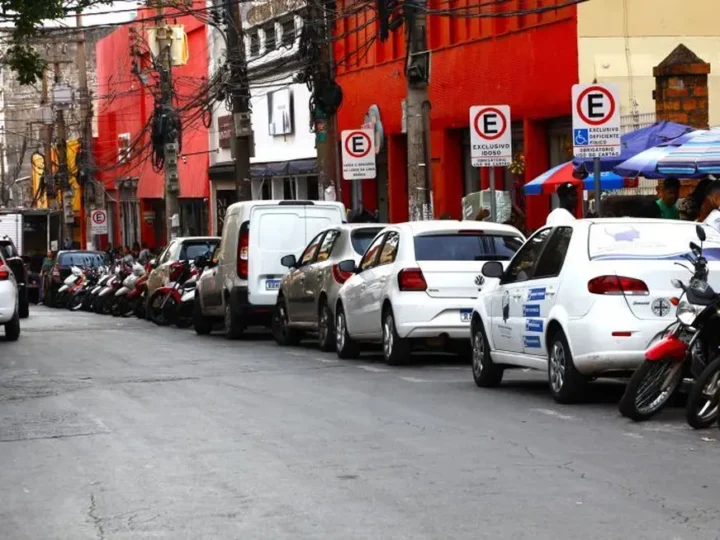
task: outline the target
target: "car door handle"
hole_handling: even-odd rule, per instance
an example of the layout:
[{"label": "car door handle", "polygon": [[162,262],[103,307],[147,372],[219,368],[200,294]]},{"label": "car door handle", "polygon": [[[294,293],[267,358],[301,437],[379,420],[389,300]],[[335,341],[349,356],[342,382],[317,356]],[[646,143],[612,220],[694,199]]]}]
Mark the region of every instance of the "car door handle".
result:
[{"label": "car door handle", "polygon": [[545,293],[547,297],[548,296],[555,296],[556,292],[552,289],[547,289]]},{"label": "car door handle", "polygon": [[518,293],[516,293],[511,296],[515,299],[519,299],[522,298],[522,294]]}]

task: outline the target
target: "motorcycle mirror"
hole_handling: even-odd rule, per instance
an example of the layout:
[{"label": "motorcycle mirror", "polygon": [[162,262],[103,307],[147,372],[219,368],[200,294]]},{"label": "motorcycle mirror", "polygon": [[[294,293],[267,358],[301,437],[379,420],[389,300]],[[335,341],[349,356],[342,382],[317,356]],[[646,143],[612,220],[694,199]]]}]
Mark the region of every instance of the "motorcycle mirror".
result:
[{"label": "motorcycle mirror", "polygon": [[673,286],[673,287],[681,289],[683,288],[683,285],[681,281],[677,279],[673,279],[672,278],[671,283]]},{"label": "motorcycle mirror", "polygon": [[698,245],[691,241],[689,245],[694,254],[699,255],[700,255],[702,251],[700,247]]},{"label": "motorcycle mirror", "polygon": [[706,233],[704,229],[700,224],[696,225],[696,233],[701,242],[704,242],[706,239]]}]

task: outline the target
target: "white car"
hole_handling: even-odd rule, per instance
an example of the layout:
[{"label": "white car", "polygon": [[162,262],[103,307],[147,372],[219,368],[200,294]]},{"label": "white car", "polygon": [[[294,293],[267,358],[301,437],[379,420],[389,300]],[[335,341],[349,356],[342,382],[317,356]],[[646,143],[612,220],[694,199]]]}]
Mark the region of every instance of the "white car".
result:
[{"label": "white car", "polygon": [[466,343],[473,305],[480,290],[495,285],[480,274],[485,261],[508,261],[524,242],[524,236],[513,226],[483,222],[450,220],[411,222],[388,226],[375,237],[357,266],[354,260],[341,261],[339,269],[353,274],[340,289],[335,309],[337,355],[341,358],[354,358],[360,353],[359,342],[382,342],[385,360],[392,365],[403,364],[409,360],[412,341],[440,337],[444,343],[452,340],[461,344]]},{"label": "white car", "polygon": [[[486,263],[482,273],[488,278],[501,278],[498,284],[481,291],[472,314],[473,376],[478,387],[491,387],[500,384],[504,369],[517,367],[547,370],[551,393],[557,402],[568,403],[580,399],[587,382],[596,376],[626,373],[635,369],[643,361],[646,348],[675,318],[674,300],[682,294],[670,284],[674,277],[687,282],[691,274],[677,263],[684,262],[691,241],[698,242],[694,222],[628,219],[585,219],[553,228],[546,227],[537,231],[517,253],[506,269],[495,263]],[[709,263],[710,284],[720,288],[720,233],[705,225],[707,240],[704,247]]]},{"label": "white car", "polygon": [[18,340],[20,333],[20,321],[18,299],[18,287],[13,273],[0,252],[0,325],[3,325],[5,330],[5,337],[7,341],[14,341]]}]

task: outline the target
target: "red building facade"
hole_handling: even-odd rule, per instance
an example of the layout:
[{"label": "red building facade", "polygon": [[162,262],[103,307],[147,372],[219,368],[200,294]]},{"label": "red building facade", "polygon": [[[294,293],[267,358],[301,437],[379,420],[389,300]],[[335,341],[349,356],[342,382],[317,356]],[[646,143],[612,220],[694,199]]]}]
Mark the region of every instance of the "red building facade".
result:
[{"label": "red building facade", "polygon": [[[134,25],[122,26],[96,44],[98,92],[98,136],[96,140],[95,155],[99,178],[104,183],[110,217],[111,233],[108,240],[116,246],[143,243],[150,247],[160,247],[166,244],[166,222],[164,192],[164,171],[155,172],[150,157],[150,134],[149,123],[155,104],[154,94],[159,88],[159,81],[151,66],[148,42],[148,29],[154,26],[155,10],[141,9]],[[182,156],[178,163],[180,184],[182,234],[205,234],[209,221],[207,214],[209,149],[208,131],[196,109],[182,113]],[[180,16],[168,12],[168,20],[183,25],[186,33],[189,58],[186,65],[173,68],[172,73],[176,94],[174,104],[179,108],[197,96],[197,91],[208,79],[207,32],[206,25],[190,15]],[[195,0],[195,8],[205,7],[204,0]],[[141,54],[132,55],[132,47]]]},{"label": "red building facade", "polygon": [[[496,169],[496,188],[514,191],[519,203],[526,207],[528,229],[534,229],[543,224],[550,207],[549,196],[534,196],[524,200],[521,186],[554,165],[571,159],[570,98],[571,86],[578,82],[577,17],[575,7],[554,8],[561,0],[536,0],[533,4],[548,11],[505,17],[447,16],[462,11],[471,15],[492,6],[465,0],[430,0],[429,10],[438,9],[447,14],[428,16],[428,44],[432,51],[430,76],[432,181],[435,216],[447,213],[459,219],[463,195],[488,186],[488,169],[472,169],[469,162],[469,107],[475,105],[509,104],[512,110],[513,150],[520,164],[524,160],[524,171],[514,174],[506,168]],[[371,106],[376,105],[379,112],[383,143],[378,159],[378,179],[362,183],[363,204],[370,209],[380,209],[381,218],[396,222],[408,219],[407,166],[407,139],[403,131],[403,101],[406,96],[404,27],[394,32],[385,43],[374,39],[379,29],[374,12],[364,11],[355,15],[340,17],[335,30],[334,54],[337,66],[337,81],[343,89],[344,101],[338,115],[339,130],[361,127]],[[514,12],[527,7],[530,3],[510,0],[494,7],[505,12]],[[343,180],[342,195],[345,203],[350,204],[351,183]],[[346,0],[345,9],[352,8],[352,0]]]}]

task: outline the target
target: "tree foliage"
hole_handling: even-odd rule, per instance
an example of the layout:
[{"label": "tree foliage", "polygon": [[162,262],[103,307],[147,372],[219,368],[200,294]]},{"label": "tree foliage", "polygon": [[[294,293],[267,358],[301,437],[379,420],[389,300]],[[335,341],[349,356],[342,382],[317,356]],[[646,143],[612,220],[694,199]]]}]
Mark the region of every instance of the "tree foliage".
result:
[{"label": "tree foliage", "polygon": [[82,10],[95,5],[111,5],[114,0],[0,0],[0,22],[8,28],[11,40],[5,49],[2,62],[10,67],[17,75],[20,84],[32,84],[41,79],[46,62],[33,45],[33,41],[40,33],[43,23],[64,18],[75,13],[78,9]]}]

